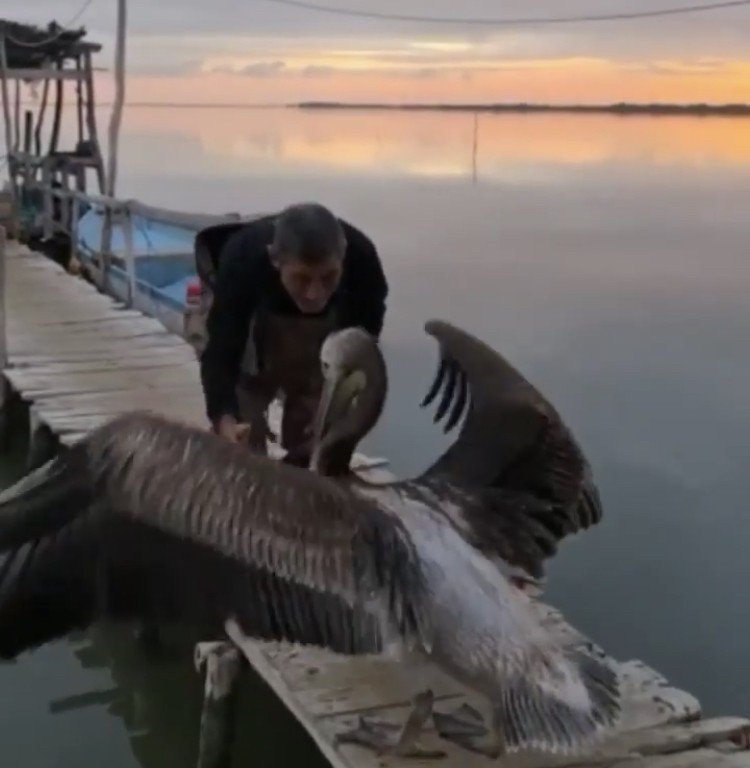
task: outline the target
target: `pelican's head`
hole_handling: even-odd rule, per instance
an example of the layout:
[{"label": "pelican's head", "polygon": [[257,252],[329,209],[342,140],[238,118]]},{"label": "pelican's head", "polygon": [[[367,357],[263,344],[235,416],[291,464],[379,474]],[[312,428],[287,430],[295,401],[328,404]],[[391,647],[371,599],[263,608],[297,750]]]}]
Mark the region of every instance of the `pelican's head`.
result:
[{"label": "pelican's head", "polygon": [[381,415],[387,391],[386,367],[377,339],[360,328],[349,328],[329,334],[321,347],[320,358],[323,376],[323,389],[314,425],[314,445],[311,464],[312,469],[322,474],[342,474],[348,472],[352,454],[360,441],[374,426]]}]

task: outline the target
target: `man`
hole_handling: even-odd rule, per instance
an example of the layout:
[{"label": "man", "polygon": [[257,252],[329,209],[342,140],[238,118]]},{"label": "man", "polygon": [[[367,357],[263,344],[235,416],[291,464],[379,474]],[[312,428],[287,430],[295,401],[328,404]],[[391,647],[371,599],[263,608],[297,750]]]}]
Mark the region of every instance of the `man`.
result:
[{"label": "man", "polygon": [[375,246],[363,233],[336,217],[323,206],[310,203],[290,206],[277,216],[267,216],[243,225],[225,225],[200,234],[195,245],[219,254],[207,324],[208,341],[201,355],[201,374],[208,416],[215,431],[229,440],[240,442],[244,424],[250,424],[249,439],[254,450],[265,452],[267,431],[266,408],[278,393],[284,394],[281,443],[287,451],[287,462],[309,466],[311,426],[322,386],[319,351],[324,339],[333,330],[358,325],[379,338],[383,324],[388,286]]}]

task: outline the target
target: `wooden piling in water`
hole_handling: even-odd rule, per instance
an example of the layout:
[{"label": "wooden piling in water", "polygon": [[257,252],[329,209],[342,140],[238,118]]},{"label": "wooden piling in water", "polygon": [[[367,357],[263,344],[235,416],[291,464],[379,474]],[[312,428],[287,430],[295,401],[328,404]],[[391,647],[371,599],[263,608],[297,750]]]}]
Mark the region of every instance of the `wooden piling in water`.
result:
[{"label": "wooden piling in water", "polygon": [[194,660],[197,671],[205,670],[204,694],[199,737],[199,750],[197,768],[230,768],[236,722],[236,696],[242,658],[239,650],[229,642],[206,642],[196,645]]}]

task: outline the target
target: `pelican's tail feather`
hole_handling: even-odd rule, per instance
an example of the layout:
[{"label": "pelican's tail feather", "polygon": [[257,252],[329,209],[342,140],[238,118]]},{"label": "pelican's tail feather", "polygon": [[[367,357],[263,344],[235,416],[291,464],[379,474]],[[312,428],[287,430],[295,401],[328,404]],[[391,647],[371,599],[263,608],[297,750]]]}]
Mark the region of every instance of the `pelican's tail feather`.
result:
[{"label": "pelican's tail feather", "polygon": [[526,675],[516,674],[507,681],[495,702],[497,719],[496,724],[508,752],[526,749],[563,754],[574,753],[591,746],[616,724],[620,711],[618,678],[615,672],[604,663],[575,649],[542,662]]},{"label": "pelican's tail feather", "polygon": [[59,529],[87,508],[92,497],[85,448],[78,444],[65,453],[32,472],[0,494],[0,553],[7,552]]}]

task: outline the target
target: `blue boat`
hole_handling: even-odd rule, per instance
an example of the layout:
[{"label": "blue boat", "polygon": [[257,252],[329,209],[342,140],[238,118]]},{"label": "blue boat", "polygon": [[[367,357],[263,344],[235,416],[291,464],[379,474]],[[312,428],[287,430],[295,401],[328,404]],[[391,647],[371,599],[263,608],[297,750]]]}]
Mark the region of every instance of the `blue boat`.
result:
[{"label": "blue boat", "polygon": [[[113,225],[111,239],[111,256],[107,277],[107,292],[124,302],[132,302],[133,307],[159,320],[172,332],[184,335],[186,311],[189,305],[189,294],[196,295],[200,285],[197,272],[194,242],[197,233],[209,225],[240,221],[239,215],[214,216],[167,211],[132,202],[128,204],[129,233],[122,225]],[[93,271],[99,264],[105,213],[104,208],[93,205],[79,218],[76,229],[76,256],[83,266]]]}]

